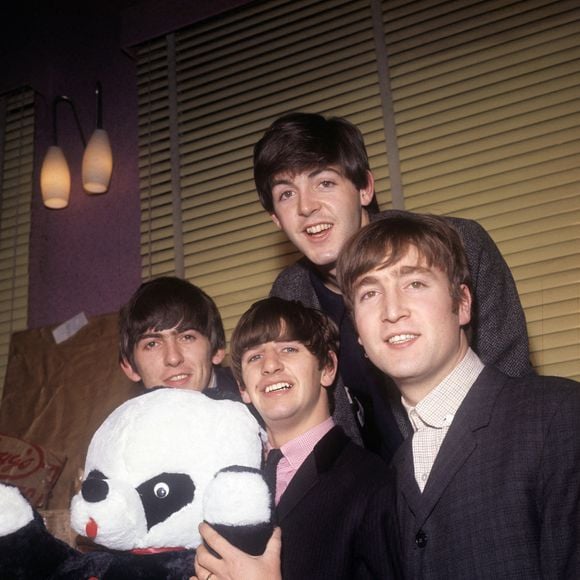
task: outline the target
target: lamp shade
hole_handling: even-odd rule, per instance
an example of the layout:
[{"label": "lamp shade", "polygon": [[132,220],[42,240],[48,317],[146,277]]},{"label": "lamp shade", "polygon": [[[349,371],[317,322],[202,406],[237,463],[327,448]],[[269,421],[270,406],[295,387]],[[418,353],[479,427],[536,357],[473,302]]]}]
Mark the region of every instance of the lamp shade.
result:
[{"label": "lamp shade", "polygon": [[41,189],[44,205],[49,208],[56,209],[61,209],[67,207],[69,201],[71,182],[71,177],[67,161],[61,148],[55,144],[49,147],[44,159],[41,170]]},{"label": "lamp shade", "polygon": [[82,170],[83,187],[87,193],[96,194],[107,192],[112,172],[112,167],[113,163],[112,152],[107,132],[103,129],[97,128],[92,135],[88,143],[83,157]]}]

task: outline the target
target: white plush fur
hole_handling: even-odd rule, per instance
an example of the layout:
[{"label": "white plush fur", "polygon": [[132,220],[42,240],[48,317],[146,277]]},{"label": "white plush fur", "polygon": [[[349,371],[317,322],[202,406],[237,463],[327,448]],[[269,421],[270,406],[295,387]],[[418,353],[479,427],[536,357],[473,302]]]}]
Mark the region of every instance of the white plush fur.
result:
[{"label": "white plush fur", "polygon": [[0,484],[0,536],[4,536],[12,533],[25,526],[33,520],[33,512],[30,504],[26,501],[17,488]]},{"label": "white plush fur", "polygon": [[[259,468],[261,464],[263,431],[243,403],[213,400],[199,392],[173,389],[161,389],[127,401],[111,413],[94,435],[89,447],[85,467],[85,477],[94,469],[106,475],[111,491],[110,498],[97,504],[85,501],[79,493],[71,503],[71,521],[73,529],[84,535],[89,518],[93,518],[98,526],[99,533],[95,539],[97,543],[117,549],[172,546],[195,547],[201,543],[197,528],[204,517],[202,512],[203,498],[216,473],[226,467],[234,465]],[[147,531],[136,488],[143,482],[164,472],[189,474],[196,485],[194,501]],[[244,482],[239,482],[238,498],[243,501]],[[232,482],[229,487],[235,488],[236,484]]]},{"label": "white plush fur", "polygon": [[253,525],[268,521],[270,516],[269,503],[270,494],[266,483],[259,473],[251,472],[240,473],[234,472],[220,472],[209,485],[204,498],[204,516],[207,522],[241,526]]}]

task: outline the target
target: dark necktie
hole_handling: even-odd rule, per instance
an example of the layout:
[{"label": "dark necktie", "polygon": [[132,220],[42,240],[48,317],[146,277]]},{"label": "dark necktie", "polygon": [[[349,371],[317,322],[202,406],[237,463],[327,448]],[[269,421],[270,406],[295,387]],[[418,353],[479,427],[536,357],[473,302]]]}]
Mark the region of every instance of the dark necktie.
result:
[{"label": "dark necktie", "polygon": [[283,454],[280,449],[276,448],[272,448],[269,452],[266,459],[264,467],[264,477],[269,486],[272,491],[272,496],[275,497],[276,485],[276,475],[277,467],[278,463],[283,456]]}]

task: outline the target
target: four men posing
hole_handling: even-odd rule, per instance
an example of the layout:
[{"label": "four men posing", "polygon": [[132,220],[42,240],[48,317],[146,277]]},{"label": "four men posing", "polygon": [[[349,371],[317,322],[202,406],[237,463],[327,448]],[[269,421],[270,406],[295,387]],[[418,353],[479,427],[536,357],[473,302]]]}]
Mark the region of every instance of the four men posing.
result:
[{"label": "four men posing", "polygon": [[[277,468],[276,505],[282,536],[281,568],[284,578],[386,578],[398,576],[398,557],[408,578],[572,577],[579,572],[580,436],[580,391],[573,381],[536,377],[530,368],[524,316],[510,271],[489,235],[477,223],[457,218],[434,218],[396,211],[375,213],[374,184],[360,131],[345,120],[295,112],[274,122],[254,149],[254,174],[260,200],[275,222],[304,255],[304,259],[282,272],[271,290],[274,297],[257,303],[243,316],[231,339],[232,366],[244,401],[252,405],[266,425],[270,447],[284,453]],[[163,364],[172,369],[153,376],[162,385],[187,387],[194,370],[176,359],[169,338],[193,329],[209,342],[204,357],[210,370],[223,359],[223,342],[212,342],[200,325],[174,318],[161,325],[144,317],[134,347],[122,350],[122,366],[130,378],[145,380],[148,357],[160,343],[169,354]],[[198,578],[274,578],[280,575],[279,531],[263,556],[254,559],[236,550],[205,525],[201,534],[224,558],[218,559],[202,546],[198,553]],[[350,442],[344,433],[381,455],[385,462]],[[392,480],[386,466],[395,453]],[[211,381],[203,379],[194,388],[205,389]]]}]

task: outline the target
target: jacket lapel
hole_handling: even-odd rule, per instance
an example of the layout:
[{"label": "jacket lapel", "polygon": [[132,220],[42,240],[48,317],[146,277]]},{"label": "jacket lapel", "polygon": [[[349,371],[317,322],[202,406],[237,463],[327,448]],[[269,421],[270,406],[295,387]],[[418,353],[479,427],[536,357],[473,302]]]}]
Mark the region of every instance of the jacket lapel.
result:
[{"label": "jacket lapel", "polygon": [[417,527],[421,527],[429,516],[445,490],[477,446],[477,440],[474,434],[478,429],[484,428],[489,424],[493,407],[498,394],[504,386],[506,377],[491,367],[485,367],[461,405],[445,438],[437,456],[423,493],[421,493],[415,479],[413,461],[411,437],[406,440],[400,454],[397,455],[396,464],[399,480],[398,486],[408,505],[415,517]]},{"label": "jacket lapel", "polygon": [[338,457],[349,440],[340,427],[335,426],[319,441],[295,474],[284,492],[276,509],[277,518],[279,522],[283,520],[318,481],[321,474],[330,470]]}]

